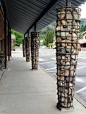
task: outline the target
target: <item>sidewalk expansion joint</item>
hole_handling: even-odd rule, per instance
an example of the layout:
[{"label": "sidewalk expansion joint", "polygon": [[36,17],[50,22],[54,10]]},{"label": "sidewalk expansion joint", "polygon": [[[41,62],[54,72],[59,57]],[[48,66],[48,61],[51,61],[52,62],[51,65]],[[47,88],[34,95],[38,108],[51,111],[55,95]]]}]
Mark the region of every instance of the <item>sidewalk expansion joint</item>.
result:
[{"label": "sidewalk expansion joint", "polygon": [[39,91],[35,92],[25,92],[13,93],[0,93],[0,95],[7,94],[21,94],[34,93],[54,93],[54,91]]}]

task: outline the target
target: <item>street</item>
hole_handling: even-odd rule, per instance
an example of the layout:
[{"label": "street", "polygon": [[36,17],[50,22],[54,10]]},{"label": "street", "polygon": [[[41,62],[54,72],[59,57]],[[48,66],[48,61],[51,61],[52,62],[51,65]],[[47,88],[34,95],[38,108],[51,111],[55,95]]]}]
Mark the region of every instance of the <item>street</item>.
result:
[{"label": "street", "polygon": [[[76,74],[75,89],[75,93],[78,94],[86,103],[86,69],[85,71],[86,67],[86,53],[84,50],[83,52],[79,52],[78,59],[77,69]],[[53,76],[56,78],[56,60],[55,49],[40,49],[39,54],[39,65],[41,66],[48,72]],[[21,47],[20,49],[17,49],[13,54],[12,52],[12,56],[13,58],[15,53],[15,57],[21,57],[23,56]]]},{"label": "street", "polygon": [[[75,93],[78,94],[86,103],[86,53],[84,50],[83,52],[79,52],[78,61],[76,74],[75,89]],[[56,60],[55,49],[40,49],[39,56],[39,65],[43,67],[45,70],[55,77],[56,77]]]}]

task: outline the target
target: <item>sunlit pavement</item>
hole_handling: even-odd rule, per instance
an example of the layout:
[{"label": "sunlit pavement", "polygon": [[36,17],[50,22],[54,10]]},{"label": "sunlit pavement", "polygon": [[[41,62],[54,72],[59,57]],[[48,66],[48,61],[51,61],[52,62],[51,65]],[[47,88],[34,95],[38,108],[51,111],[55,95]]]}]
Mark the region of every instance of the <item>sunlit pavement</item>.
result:
[{"label": "sunlit pavement", "polygon": [[[80,52],[78,58],[77,72],[75,73],[77,74],[76,77],[75,93],[77,93],[85,102],[86,100],[86,52],[84,51],[82,52]],[[39,55],[40,53],[39,61],[39,65],[41,66],[48,72],[55,77],[56,77],[56,62],[55,49],[40,49]],[[16,49],[18,50],[14,51],[13,50],[12,57],[14,57],[14,59],[17,57],[21,57],[19,58],[23,57],[22,50],[23,49]]]},{"label": "sunlit pavement", "polygon": [[23,57],[22,48],[22,46],[18,47],[20,48],[15,49],[15,51],[12,51],[12,57]]},{"label": "sunlit pavement", "polygon": [[[75,93],[77,93],[85,102],[86,100],[86,52],[84,51],[82,52],[80,52],[78,58],[78,62],[76,74],[76,81],[75,84],[76,82],[75,89]],[[56,59],[55,55],[56,57],[55,53],[55,49],[40,49],[39,66],[40,64],[44,69],[55,77],[56,77]]]},{"label": "sunlit pavement", "polygon": [[[31,66],[30,62],[25,62],[25,57],[20,57],[22,56],[22,52],[18,50],[13,52],[12,53],[11,61],[8,62],[8,69],[6,70],[5,71],[2,79],[0,85],[0,114],[4,114],[2,113],[9,114],[49,114],[69,114],[69,113],[69,111],[62,112],[58,110],[57,109],[56,107],[57,97],[55,97],[56,95],[56,81],[47,73],[42,69],[39,66],[39,70],[31,70]],[[85,107],[74,98],[74,111],[71,111],[70,113],[73,114],[86,114],[86,110]],[[42,52],[44,53],[43,50]],[[41,58],[40,60],[42,60]]]},{"label": "sunlit pavement", "polygon": [[12,51],[12,57],[23,57],[22,51]]}]

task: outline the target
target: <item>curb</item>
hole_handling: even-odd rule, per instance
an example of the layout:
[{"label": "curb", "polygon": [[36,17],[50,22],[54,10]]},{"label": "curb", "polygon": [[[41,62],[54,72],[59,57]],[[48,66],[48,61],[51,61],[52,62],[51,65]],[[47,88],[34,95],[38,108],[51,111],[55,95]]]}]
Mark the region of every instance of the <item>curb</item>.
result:
[{"label": "curb", "polygon": [[[86,108],[86,102],[82,99],[79,97],[80,96],[75,93],[74,94],[74,98],[82,105]],[[39,67],[43,70],[51,77],[56,81],[56,78],[48,72],[41,66],[39,64]]]},{"label": "curb", "polygon": [[86,108],[86,103],[80,96],[75,93],[74,96],[75,99]]},{"label": "curb", "polygon": [[48,72],[41,66],[39,64],[39,66],[43,71],[44,69],[44,73],[45,72],[56,81],[56,78]]}]

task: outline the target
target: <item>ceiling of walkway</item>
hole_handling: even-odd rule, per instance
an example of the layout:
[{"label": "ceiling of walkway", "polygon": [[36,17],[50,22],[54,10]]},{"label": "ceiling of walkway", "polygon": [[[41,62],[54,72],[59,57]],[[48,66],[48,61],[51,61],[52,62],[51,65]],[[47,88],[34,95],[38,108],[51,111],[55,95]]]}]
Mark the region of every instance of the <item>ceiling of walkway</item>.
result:
[{"label": "ceiling of walkway", "polygon": [[[9,21],[10,19],[11,28],[15,30],[24,34],[27,30],[31,30],[36,23],[37,29],[37,31],[39,31],[43,28],[45,27],[52,22],[56,20],[56,9],[62,6],[65,6],[65,0],[5,0],[7,10],[7,14]],[[72,6],[78,6],[86,1],[86,0],[72,0]]]}]

